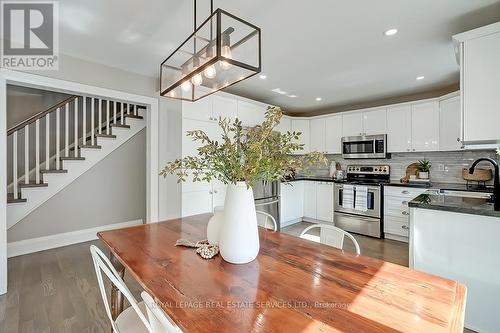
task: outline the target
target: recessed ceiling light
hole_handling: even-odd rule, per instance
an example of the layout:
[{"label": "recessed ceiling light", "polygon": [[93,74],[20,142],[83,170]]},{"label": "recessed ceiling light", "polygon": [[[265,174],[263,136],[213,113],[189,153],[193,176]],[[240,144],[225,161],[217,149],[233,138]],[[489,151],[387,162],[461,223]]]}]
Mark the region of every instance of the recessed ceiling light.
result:
[{"label": "recessed ceiling light", "polygon": [[392,28],[387,30],[383,33],[387,36],[392,36],[397,34],[398,33],[398,29],[394,28]]},{"label": "recessed ceiling light", "polygon": [[425,79],[425,77],[423,76],[422,76],[415,77],[417,78],[415,79],[419,81]]},{"label": "recessed ceiling light", "polygon": [[320,101],[322,101],[322,98],[321,97],[317,97],[315,100],[319,102]]},{"label": "recessed ceiling light", "polygon": [[293,94],[289,95],[286,95],[291,98],[296,98],[297,96]]},{"label": "recessed ceiling light", "polygon": [[259,78],[264,80],[265,79],[268,77],[265,75],[260,75]]},{"label": "recessed ceiling light", "polygon": [[283,95],[289,94],[287,92],[280,89],[280,88],[276,88],[272,90],[273,92]]}]

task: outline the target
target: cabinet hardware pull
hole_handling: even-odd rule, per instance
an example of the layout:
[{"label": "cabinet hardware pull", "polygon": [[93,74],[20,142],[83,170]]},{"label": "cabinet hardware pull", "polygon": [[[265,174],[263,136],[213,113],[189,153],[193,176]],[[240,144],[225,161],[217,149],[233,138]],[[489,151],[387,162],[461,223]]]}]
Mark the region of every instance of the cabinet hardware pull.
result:
[{"label": "cabinet hardware pull", "polygon": [[408,201],[402,201],[403,206],[404,205],[408,205]]},{"label": "cabinet hardware pull", "polygon": [[400,193],[405,194],[409,194],[409,191],[405,190],[404,190]]},{"label": "cabinet hardware pull", "polygon": [[213,194],[213,191],[209,191],[209,194]]},{"label": "cabinet hardware pull", "polygon": [[460,142],[460,138],[457,138],[457,142]]},{"label": "cabinet hardware pull", "polygon": [[216,190],[213,192],[216,194],[219,192]]},{"label": "cabinet hardware pull", "polygon": [[403,210],[402,215],[408,216],[410,214],[408,212],[404,211]]},{"label": "cabinet hardware pull", "polygon": [[402,229],[404,229],[408,230],[410,228],[408,226],[404,225],[402,225]]}]

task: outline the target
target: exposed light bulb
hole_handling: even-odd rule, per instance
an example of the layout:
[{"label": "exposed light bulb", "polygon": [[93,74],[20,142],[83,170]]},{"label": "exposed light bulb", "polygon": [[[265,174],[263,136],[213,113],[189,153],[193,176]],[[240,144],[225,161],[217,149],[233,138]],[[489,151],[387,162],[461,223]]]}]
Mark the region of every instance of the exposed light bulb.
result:
[{"label": "exposed light bulb", "polygon": [[191,88],[191,82],[188,80],[184,81],[181,85],[181,87],[184,92],[188,92]]},{"label": "exposed light bulb", "polygon": [[215,77],[217,73],[216,74],[216,69],[214,65],[210,65],[204,70],[204,74],[207,78],[211,79]]},{"label": "exposed light bulb", "polygon": [[[232,59],[232,53],[230,47],[231,46],[225,45],[221,47],[221,55],[226,58],[231,59]],[[223,61],[221,62],[221,66],[223,69],[227,69],[231,68],[232,65],[229,63],[225,61]]]},{"label": "exposed light bulb", "polygon": [[202,84],[203,80],[202,76],[201,74],[197,74],[195,75],[194,75],[191,81],[195,86],[200,86]]}]

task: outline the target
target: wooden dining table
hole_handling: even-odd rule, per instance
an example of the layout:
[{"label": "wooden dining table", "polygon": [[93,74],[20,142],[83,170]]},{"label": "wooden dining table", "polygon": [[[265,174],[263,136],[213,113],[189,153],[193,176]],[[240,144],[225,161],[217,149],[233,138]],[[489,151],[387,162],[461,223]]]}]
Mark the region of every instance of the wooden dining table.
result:
[{"label": "wooden dining table", "polygon": [[[196,241],[206,239],[206,226],[211,215],[207,214],[97,233],[98,236],[109,250],[114,261],[136,280],[144,290],[152,295],[168,316],[185,332],[207,333],[236,332],[303,332],[463,332],[466,292],[465,286],[457,282],[365,256],[357,256],[329,246],[286,234],[260,228],[260,251],[258,257],[249,264],[236,265],[225,262],[219,255],[209,260],[202,259],[192,248],[174,246],[178,238]],[[113,302],[115,316],[122,310],[120,295],[115,290]]]}]

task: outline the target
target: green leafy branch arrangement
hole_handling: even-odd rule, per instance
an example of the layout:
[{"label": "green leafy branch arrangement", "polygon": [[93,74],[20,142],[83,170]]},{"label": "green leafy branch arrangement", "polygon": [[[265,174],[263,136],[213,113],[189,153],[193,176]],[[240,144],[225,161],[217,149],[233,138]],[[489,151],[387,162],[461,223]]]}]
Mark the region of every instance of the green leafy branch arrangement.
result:
[{"label": "green leafy branch arrangement", "polygon": [[221,131],[221,138],[211,138],[202,130],[187,131],[187,135],[202,144],[197,150],[199,156],[188,156],[168,163],[159,174],[165,177],[170,174],[176,175],[181,183],[191,176],[194,181],[203,181],[210,182],[217,179],[225,184],[235,184],[243,180],[249,188],[255,181],[268,181],[281,180],[311,165],[326,164],[326,157],[321,152],[313,152],[303,155],[293,155],[304,149],[303,144],[297,143],[302,133],[296,132],[279,133],[273,129],[279,124],[282,117],[282,110],[278,107],[268,107],[262,124],[251,128],[243,127],[240,120],[219,119],[218,124]]}]

